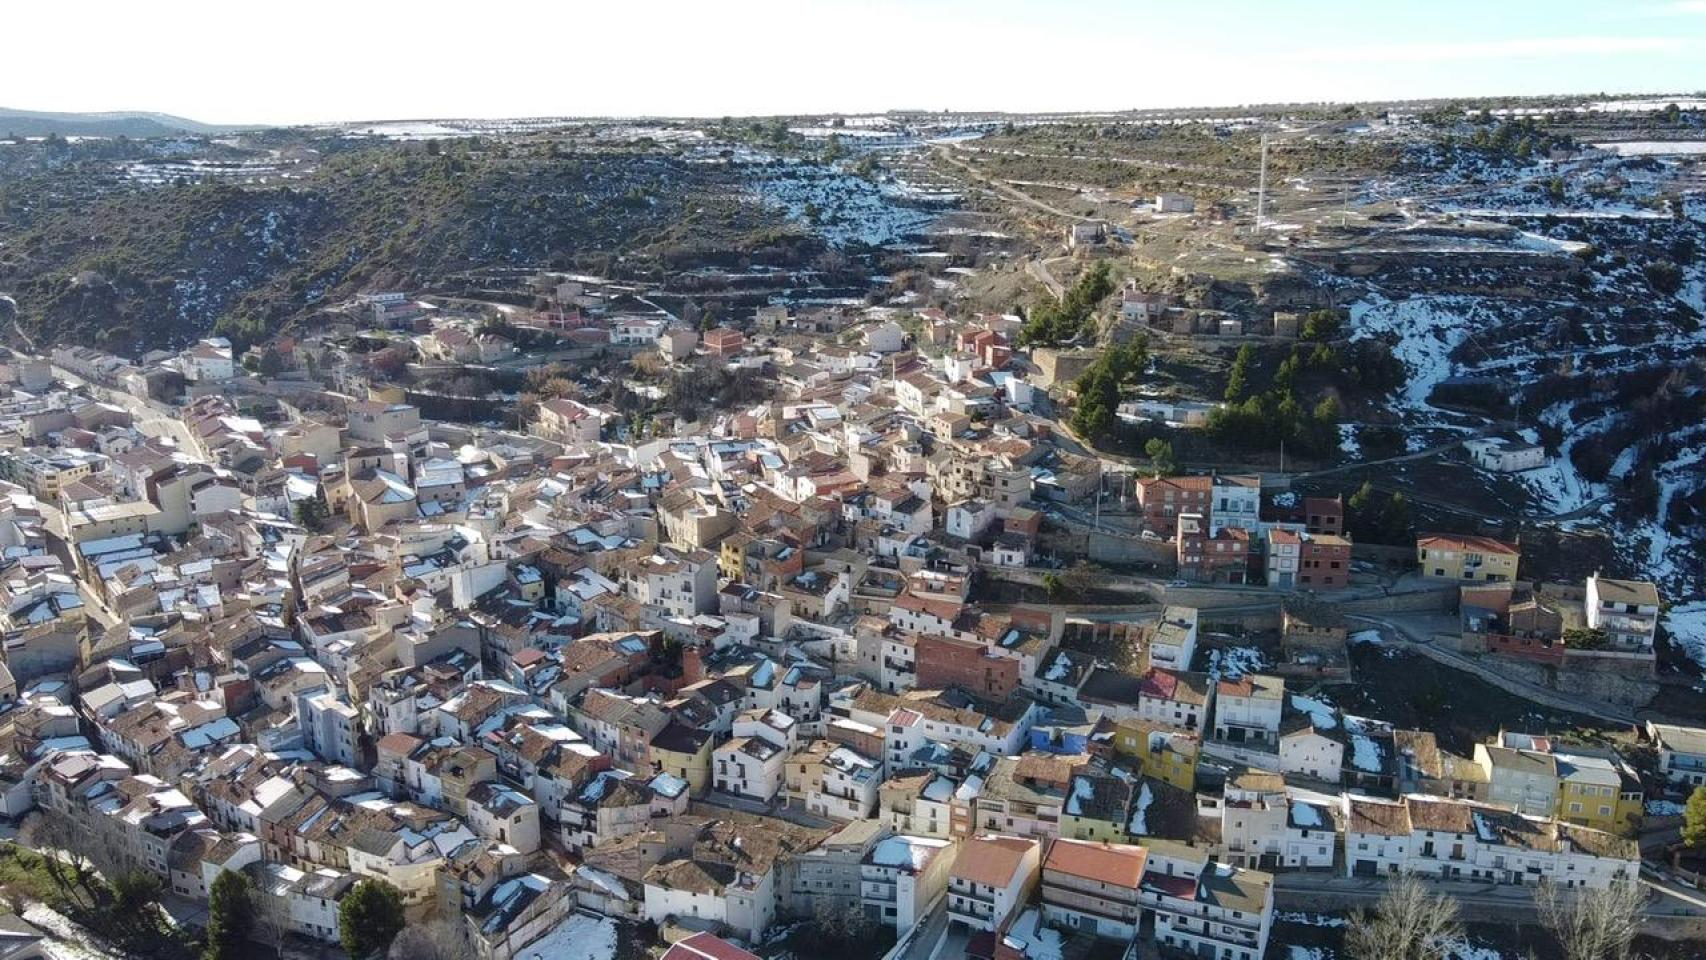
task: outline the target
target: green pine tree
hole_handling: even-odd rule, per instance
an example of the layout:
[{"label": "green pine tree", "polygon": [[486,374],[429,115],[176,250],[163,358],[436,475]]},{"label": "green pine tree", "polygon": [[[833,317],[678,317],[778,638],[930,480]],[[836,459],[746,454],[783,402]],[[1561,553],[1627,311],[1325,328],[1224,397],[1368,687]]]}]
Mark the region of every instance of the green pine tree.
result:
[{"label": "green pine tree", "polygon": [[1174,474],[1177,470],[1177,463],[1172,445],[1169,441],[1159,438],[1152,438],[1145,444],[1145,454],[1151,461],[1154,470],[1157,476],[1168,476]]},{"label": "green pine tree", "polygon": [[1249,370],[1254,360],[1255,352],[1252,344],[1247,343],[1241,346],[1231,368],[1224,398],[1227,403],[1238,403],[1244,400],[1248,387]]},{"label": "green pine tree", "polygon": [[339,928],[340,942],[350,957],[359,960],[383,953],[405,924],[402,894],[393,886],[380,880],[364,879],[353,886],[339,905]]},{"label": "green pine tree", "polygon": [[253,884],[245,874],[224,869],[215,880],[210,890],[208,923],[206,929],[206,944],[202,956],[203,960],[234,960],[249,955],[248,941],[255,924],[254,891]]}]

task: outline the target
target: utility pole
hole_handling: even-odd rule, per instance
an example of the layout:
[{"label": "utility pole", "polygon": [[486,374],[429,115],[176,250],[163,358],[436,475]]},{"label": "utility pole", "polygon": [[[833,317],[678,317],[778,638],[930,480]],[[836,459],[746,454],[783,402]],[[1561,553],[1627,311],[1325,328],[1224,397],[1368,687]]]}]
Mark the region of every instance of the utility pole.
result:
[{"label": "utility pole", "polygon": [[1265,132],[1261,139],[1260,170],[1259,174],[1258,197],[1256,206],[1255,227],[1256,232],[1259,238],[1264,225],[1265,199],[1267,184],[1267,165],[1269,138]]}]

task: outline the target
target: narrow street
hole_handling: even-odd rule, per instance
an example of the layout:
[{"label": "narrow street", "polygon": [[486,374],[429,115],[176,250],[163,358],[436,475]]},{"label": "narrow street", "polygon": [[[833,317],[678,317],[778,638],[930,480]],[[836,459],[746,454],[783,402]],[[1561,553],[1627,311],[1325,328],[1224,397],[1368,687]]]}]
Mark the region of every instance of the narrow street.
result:
[{"label": "narrow street", "polygon": [[135,419],[135,427],[146,436],[169,439],[185,451],[199,458],[200,451],[187,425],[176,412],[154,401],[88,381],[73,372],[52,364],[51,369],[55,377],[72,386],[83,386],[105,401],[126,409]]},{"label": "narrow street", "polygon": [[[945,941],[950,939],[948,930],[947,899],[944,895],[938,899],[932,910],[918,926],[917,932],[903,951],[897,956],[896,960],[931,960],[944,950]],[[963,954],[963,946],[959,951],[947,954],[951,957],[957,957]]]},{"label": "narrow street", "polygon": [[1047,261],[1036,259],[1026,260],[1025,267],[1027,273],[1042,283],[1056,299],[1064,299],[1066,290],[1065,285],[1054,276],[1047,266]]}]

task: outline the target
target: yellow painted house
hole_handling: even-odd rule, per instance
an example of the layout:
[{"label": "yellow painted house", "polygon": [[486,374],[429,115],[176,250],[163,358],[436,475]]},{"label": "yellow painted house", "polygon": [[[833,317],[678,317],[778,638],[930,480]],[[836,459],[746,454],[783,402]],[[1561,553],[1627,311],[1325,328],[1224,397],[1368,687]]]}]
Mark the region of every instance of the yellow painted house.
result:
[{"label": "yellow painted house", "polygon": [[1518,545],[1483,536],[1440,534],[1423,534],[1416,541],[1418,567],[1425,578],[1473,582],[1510,582],[1516,579],[1520,554]]},{"label": "yellow painted house", "polygon": [[1118,755],[1136,763],[1142,776],[1158,780],[1186,791],[1194,791],[1196,770],[1200,749],[1200,739],[1194,735],[1137,719],[1125,719],[1116,724],[1113,737],[1114,749]]},{"label": "yellow painted house", "polygon": [[682,723],[672,722],[651,741],[650,748],[651,759],[661,773],[668,773],[687,782],[692,797],[704,797],[711,781],[711,761],[714,739],[709,732],[689,727]]},{"label": "yellow painted house", "polygon": [[1633,772],[1621,769],[1620,761],[1611,758],[1559,753],[1557,757],[1558,791],[1557,818],[1571,823],[1622,835],[1631,835],[1637,829],[1644,810],[1644,798],[1639,779]]}]

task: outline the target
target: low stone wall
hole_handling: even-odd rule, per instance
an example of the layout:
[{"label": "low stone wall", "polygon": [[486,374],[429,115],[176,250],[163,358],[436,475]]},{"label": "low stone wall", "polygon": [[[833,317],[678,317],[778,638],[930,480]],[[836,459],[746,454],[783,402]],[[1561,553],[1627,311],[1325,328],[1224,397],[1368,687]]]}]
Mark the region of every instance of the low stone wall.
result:
[{"label": "low stone wall", "polygon": [[1201,744],[1201,752],[1203,756],[1253,768],[1279,772],[1279,759],[1277,751],[1267,751],[1254,746],[1228,743],[1205,738]]},{"label": "low stone wall", "polygon": [[1414,566],[1416,561],[1416,551],[1414,547],[1396,546],[1358,542],[1352,545],[1352,559],[1375,563],[1388,567],[1407,569]]},{"label": "low stone wall", "polygon": [[[1059,577],[1061,571],[1029,567],[1024,568],[1002,566],[981,562],[978,567],[989,579],[1038,587],[1043,586],[1045,577],[1052,573]],[[1093,585],[1096,589],[1114,592],[1132,593],[1137,602],[1148,602],[1159,588],[1147,580],[1115,575],[1098,576]]]},{"label": "low stone wall", "polygon": [[1571,657],[1561,667],[1500,657],[1496,662],[1496,668],[1526,682],[1552,690],[1569,699],[1595,701],[1625,710],[1638,709],[1651,702],[1660,690],[1660,685],[1653,675],[1650,664],[1631,665],[1628,661],[1611,661]]},{"label": "low stone wall", "polygon": [[[1372,883],[1367,891],[1330,889],[1306,890],[1275,889],[1274,902],[1276,912],[1292,911],[1310,913],[1343,914],[1359,909],[1373,909],[1383,887]],[[1532,901],[1493,904],[1457,899],[1458,912],[1461,919],[1472,922],[1512,922],[1514,918],[1521,922],[1536,922]]]},{"label": "low stone wall", "polygon": [[1522,667],[1533,666],[1506,659],[1483,658],[1454,652],[1428,644],[1411,644],[1407,646],[1449,667],[1470,673],[1512,694],[1559,711],[1588,714],[1609,722],[1634,723],[1632,708],[1624,703],[1607,699],[1605,690],[1594,687],[1578,678],[1556,687],[1523,674]]},{"label": "low stone wall", "polygon": [[1261,587],[1237,587],[1215,588],[1190,586],[1182,587],[1168,587],[1163,590],[1165,603],[1193,607],[1202,612],[1225,608],[1271,608],[1278,610],[1284,595]]},{"label": "low stone wall", "polygon": [[1245,606],[1203,610],[1198,618],[1202,631],[1215,632],[1278,630],[1282,624],[1282,612],[1278,604],[1269,605]]},{"label": "low stone wall", "polygon": [[1089,532],[1085,538],[1085,552],[1091,560],[1110,563],[1135,563],[1153,565],[1158,575],[1170,575],[1177,567],[1176,547],[1172,544],[1108,533],[1098,530]]},{"label": "low stone wall", "polygon": [[1373,615],[1396,613],[1429,612],[1452,612],[1458,608],[1458,591],[1456,585],[1440,588],[1419,588],[1377,597],[1365,597],[1346,601],[1340,605],[1345,613]]}]

